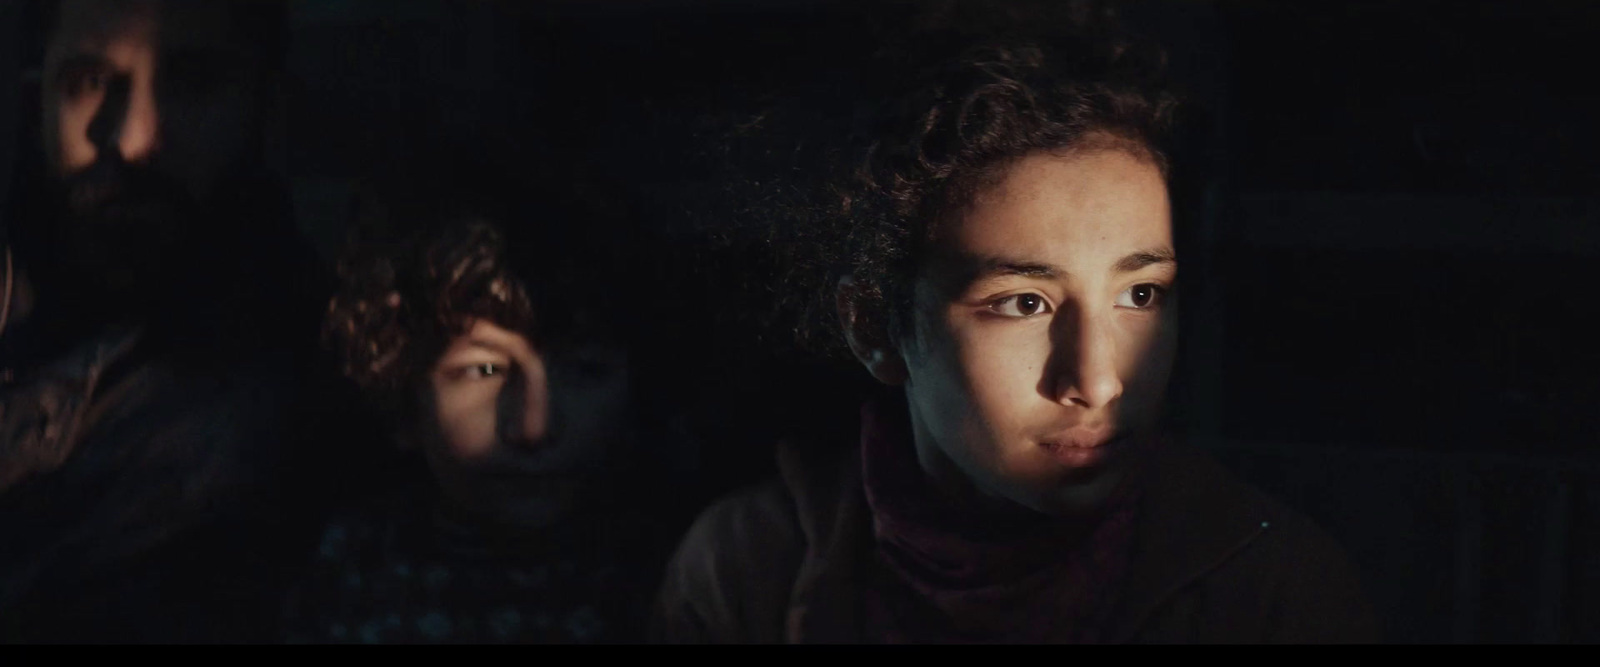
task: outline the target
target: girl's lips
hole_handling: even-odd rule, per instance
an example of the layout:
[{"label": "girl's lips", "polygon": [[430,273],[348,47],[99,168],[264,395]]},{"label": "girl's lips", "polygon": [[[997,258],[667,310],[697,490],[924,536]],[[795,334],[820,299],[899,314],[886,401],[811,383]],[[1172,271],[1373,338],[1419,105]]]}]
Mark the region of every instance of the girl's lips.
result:
[{"label": "girl's lips", "polygon": [[1100,466],[1121,455],[1125,449],[1126,439],[1120,434],[1105,436],[1097,434],[1084,434],[1074,433],[1039,442],[1059,463],[1069,467],[1080,468]]}]

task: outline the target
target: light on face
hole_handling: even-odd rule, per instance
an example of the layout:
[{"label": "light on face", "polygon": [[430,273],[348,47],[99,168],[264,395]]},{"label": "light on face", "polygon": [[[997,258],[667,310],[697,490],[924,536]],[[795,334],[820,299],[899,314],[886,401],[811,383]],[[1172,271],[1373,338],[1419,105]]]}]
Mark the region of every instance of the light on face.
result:
[{"label": "light on face", "polygon": [[441,357],[431,376],[440,427],[446,449],[455,458],[470,460],[490,455],[504,441],[515,443],[533,443],[544,439],[549,413],[549,392],[545,363],[523,336],[485,321],[478,321],[464,334],[456,338]]},{"label": "light on face", "polygon": [[260,42],[243,31],[264,29],[240,22],[239,4],[227,2],[114,2],[99,0],[65,0],[46,55],[42,117],[46,154],[57,177],[83,174],[95,164],[148,166],[191,199],[204,202],[224,179],[237,170],[254,164],[261,158],[262,80]]},{"label": "light on face", "polygon": [[429,378],[439,425],[437,438],[424,443],[430,467],[448,502],[496,522],[520,525],[542,525],[567,511],[603,470],[609,455],[628,433],[630,397],[625,353],[606,345],[580,345],[577,349],[552,352],[535,350],[524,336],[484,321],[477,321],[445,351]]},{"label": "light on face", "polygon": [[1165,181],[1158,168],[1142,157],[1120,150],[1082,150],[1059,154],[1038,154],[1017,161],[998,184],[978,196],[919,275],[917,337],[903,352],[910,377],[906,387],[920,460],[931,475],[1045,512],[1076,511],[1100,501],[1116,483],[1120,452],[1099,446],[1154,424],[1168,374],[1171,321],[1168,299],[1175,285],[1176,271]]},{"label": "light on face", "polygon": [[121,160],[137,163],[148,158],[158,146],[160,123],[155,83],[160,49],[156,12],[146,4],[102,8],[73,6],[70,2],[62,8],[61,23],[47,53],[44,79],[46,104],[45,121],[54,140],[46,147],[60,173],[73,174],[89,167],[107,151],[115,151]]}]

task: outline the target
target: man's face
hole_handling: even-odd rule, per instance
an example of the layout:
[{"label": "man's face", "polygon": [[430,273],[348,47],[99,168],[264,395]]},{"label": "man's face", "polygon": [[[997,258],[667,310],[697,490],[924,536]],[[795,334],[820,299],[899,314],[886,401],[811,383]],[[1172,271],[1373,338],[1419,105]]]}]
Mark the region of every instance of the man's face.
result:
[{"label": "man's face", "polygon": [[78,259],[91,266],[136,272],[139,261],[151,262],[180,237],[199,212],[217,193],[222,181],[258,157],[260,120],[256,74],[260,59],[233,30],[227,2],[188,2],[68,0],[62,3],[57,27],[49,41],[44,68],[42,121],[48,167],[61,185],[68,215],[61,241],[87,256]]},{"label": "man's face", "polygon": [[540,353],[524,336],[481,319],[451,343],[428,377],[440,436],[427,445],[429,462],[451,501],[474,514],[509,527],[544,525],[567,513],[605,465],[606,456],[626,437],[630,396],[627,360],[620,348],[592,343],[571,349]]},{"label": "man's face", "polygon": [[1091,511],[1110,495],[1142,448],[1138,437],[1155,427],[1175,348],[1175,319],[1171,301],[1177,275],[1164,177],[1153,163],[1124,150],[1108,148],[1029,156],[1010,167],[998,184],[980,193],[965,215],[946,229],[917,281],[915,339],[901,342],[908,396],[919,460],[936,479],[974,492],[979,500],[1005,499],[1046,514],[1063,515]]}]

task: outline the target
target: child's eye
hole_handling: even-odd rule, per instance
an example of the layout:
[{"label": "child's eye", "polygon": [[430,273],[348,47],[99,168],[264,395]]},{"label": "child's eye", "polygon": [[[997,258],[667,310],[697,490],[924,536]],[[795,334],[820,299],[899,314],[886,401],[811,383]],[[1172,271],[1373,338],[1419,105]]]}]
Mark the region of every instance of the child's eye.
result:
[{"label": "child's eye", "polygon": [[1115,305],[1126,308],[1141,309],[1147,309],[1159,306],[1168,289],[1158,284],[1146,283],[1132,286],[1118,295]]},{"label": "child's eye", "polygon": [[1005,297],[990,303],[988,307],[992,311],[1003,316],[1020,318],[1033,316],[1050,312],[1050,307],[1047,301],[1039,294],[1027,293]]},{"label": "child's eye", "polygon": [[491,363],[484,363],[471,366],[465,369],[467,377],[475,379],[483,379],[502,375],[506,369],[504,365]]}]

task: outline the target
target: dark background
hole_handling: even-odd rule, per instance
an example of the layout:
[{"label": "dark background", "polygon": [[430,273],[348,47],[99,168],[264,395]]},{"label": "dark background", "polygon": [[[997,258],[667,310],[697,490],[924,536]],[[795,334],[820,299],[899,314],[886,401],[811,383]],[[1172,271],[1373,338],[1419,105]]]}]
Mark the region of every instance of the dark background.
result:
[{"label": "dark background", "polygon": [[[1600,425],[1600,347],[1590,342],[1600,275],[1600,97],[1591,81],[1600,5],[1572,1],[1258,2],[1129,2],[1127,20],[1167,44],[1177,77],[1198,103],[1201,177],[1188,213],[1207,261],[1186,257],[1208,279],[1185,329],[1184,429],[1244,475],[1317,519],[1352,551],[1396,641],[1598,641],[1600,636],[1600,467],[1594,435]],[[836,383],[862,381],[849,365],[808,362],[761,322],[771,261],[757,223],[728,198],[729,181],[782,164],[782,153],[729,156],[724,140],[731,127],[771,102],[770,91],[797,91],[785,103],[830,108],[828,83],[860,63],[893,10],[870,4],[785,1],[450,2],[411,0],[293,2],[287,159],[298,223],[326,256],[336,252],[360,176],[452,147],[548,164],[616,185],[667,240],[661,250],[685,268],[677,278],[616,299],[678,298],[682,318],[662,324],[663,368],[683,372],[660,399],[675,401],[679,429],[697,443],[701,476],[683,491],[706,498],[762,476],[777,435],[853,401]],[[0,76],[17,81],[38,62],[24,1],[0,4]],[[0,177],[15,159],[19,108],[30,114],[27,86],[3,86],[0,97]]]}]

